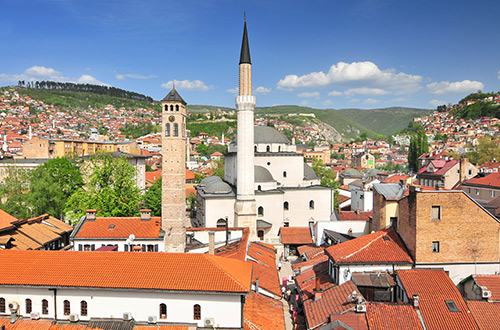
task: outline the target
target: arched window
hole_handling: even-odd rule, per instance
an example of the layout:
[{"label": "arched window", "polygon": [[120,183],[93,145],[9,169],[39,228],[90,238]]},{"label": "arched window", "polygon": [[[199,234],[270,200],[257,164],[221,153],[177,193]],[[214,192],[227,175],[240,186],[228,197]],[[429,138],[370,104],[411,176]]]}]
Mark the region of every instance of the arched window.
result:
[{"label": "arched window", "polygon": [[314,206],[314,202],[312,199],[309,203],[309,209],[312,210],[314,209],[315,205]]},{"label": "arched window", "polygon": [[281,146],[278,146],[278,152],[281,152]]},{"label": "arched window", "polygon": [[263,216],[264,214],[264,209],[261,205],[258,209],[258,216]]},{"label": "arched window", "polygon": [[287,177],[287,173],[285,170],[283,173],[283,177],[286,178]]},{"label": "arched window", "polygon": [[160,316],[160,319],[166,319],[167,317],[167,308],[166,304],[162,303],[161,303],[159,307],[160,308],[159,312]]},{"label": "arched window", "polygon": [[258,233],[259,240],[264,240],[264,230],[258,230],[257,235]]},{"label": "arched window", "polygon": [[257,152],[257,146],[255,144],[254,148],[254,152]]},{"label": "arched window", "polygon": [[164,110],[167,111],[168,111],[168,105],[165,105],[165,106]]},{"label": "arched window", "polygon": [[48,313],[48,301],[45,299],[43,299],[42,302],[42,313],[43,315],[47,315]]},{"label": "arched window", "polygon": [[25,302],[25,312],[26,314],[30,314],[32,311],[32,303],[31,299],[26,299]]},{"label": "arched window", "polygon": [[266,152],[270,152],[270,147],[268,144],[266,147]]},{"label": "arched window", "polygon": [[0,313],[5,313],[6,309],[6,303],[5,298],[0,298]]},{"label": "arched window", "polygon": [[63,305],[63,309],[64,315],[70,315],[70,302],[68,300],[64,300]]},{"label": "arched window", "polygon": [[179,105],[174,106],[176,107],[176,111],[179,111]]},{"label": "arched window", "polygon": [[258,185],[257,190],[260,191],[261,191],[262,187],[261,189],[261,185]]},{"label": "arched window", "polygon": [[178,136],[178,124],[176,123],[174,123],[173,128],[173,136],[176,137]]},{"label": "arched window", "polygon": [[168,137],[170,136],[170,123],[167,123],[165,126],[165,136]]},{"label": "arched window", "polygon": [[217,228],[222,228],[226,226],[226,220],[221,218],[217,220]]},{"label": "arched window", "polygon": [[201,320],[201,306],[199,304],[195,304],[193,308],[193,316],[194,320]]},{"label": "arched window", "polygon": [[287,201],[285,201],[283,205],[283,207],[285,211],[289,210],[289,202]]},{"label": "arched window", "polygon": [[83,316],[87,316],[88,314],[87,302],[85,301],[81,301],[81,310],[80,314]]},{"label": "arched window", "polygon": [[170,110],[173,111],[174,111],[174,106],[172,105],[170,105]]}]

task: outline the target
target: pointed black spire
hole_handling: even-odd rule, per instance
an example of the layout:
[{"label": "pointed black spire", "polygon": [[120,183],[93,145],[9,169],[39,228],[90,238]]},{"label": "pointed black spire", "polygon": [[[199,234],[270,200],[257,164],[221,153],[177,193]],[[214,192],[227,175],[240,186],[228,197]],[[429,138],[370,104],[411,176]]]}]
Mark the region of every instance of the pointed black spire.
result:
[{"label": "pointed black spire", "polygon": [[246,63],[251,64],[251,62],[249,46],[247,31],[246,20],[246,14],[245,12],[245,17],[244,28],[242,44],[241,51],[240,60],[239,64]]},{"label": "pointed black spire", "polygon": [[174,81],[174,86],[170,92],[166,95],[162,101],[174,101],[182,103],[184,105],[186,105],[187,104],[178,93],[175,88],[175,83]]}]

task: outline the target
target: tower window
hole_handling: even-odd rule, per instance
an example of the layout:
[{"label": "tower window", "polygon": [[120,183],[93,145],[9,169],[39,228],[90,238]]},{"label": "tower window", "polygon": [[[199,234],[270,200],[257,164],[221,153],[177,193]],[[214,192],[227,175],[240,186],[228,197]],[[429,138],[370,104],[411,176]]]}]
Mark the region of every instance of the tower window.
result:
[{"label": "tower window", "polygon": [[315,208],[315,204],[313,200],[312,199],[309,203],[309,209],[312,210]]},{"label": "tower window", "polygon": [[162,303],[161,305],[160,303],[160,319],[167,319],[167,308],[166,304]]},{"label": "tower window", "polygon": [[173,128],[173,136],[176,137],[178,136],[178,124],[176,123],[174,123]]},{"label": "tower window", "polygon": [[88,314],[88,309],[87,302],[85,301],[81,301],[81,313],[79,313],[83,316],[87,316]]},{"label": "tower window", "polygon": [[261,191],[262,187],[261,189],[261,185],[258,185],[257,190],[260,191]]},{"label": "tower window", "polygon": [[179,111],[179,105],[174,106],[176,107],[176,111]]},{"label": "tower window", "polygon": [[258,216],[263,216],[264,214],[264,209],[261,205],[258,209]]},{"label": "tower window", "polygon": [[287,201],[285,201],[283,205],[284,210],[287,211],[289,210],[289,202]]},{"label": "tower window", "polygon": [[48,313],[48,301],[44,299],[42,301],[42,313],[43,315],[47,315]]},{"label": "tower window", "polygon": [[270,145],[266,146],[266,152],[270,152],[270,146],[268,146]]},{"label": "tower window", "polygon": [[194,320],[201,320],[201,306],[199,304],[195,304],[193,308],[193,316]]},{"label": "tower window", "polygon": [[173,111],[174,111],[174,106],[172,105],[170,105],[170,110]]},{"label": "tower window", "polygon": [[283,173],[283,177],[286,178],[287,177],[287,173],[285,170]]},{"label": "tower window", "polygon": [[164,110],[167,111],[168,111],[168,105],[165,105]]},{"label": "tower window", "polygon": [[167,123],[165,126],[165,136],[168,137],[170,136],[170,123]]},{"label": "tower window", "polygon": [[254,148],[254,152],[257,152],[257,146],[255,144]]}]

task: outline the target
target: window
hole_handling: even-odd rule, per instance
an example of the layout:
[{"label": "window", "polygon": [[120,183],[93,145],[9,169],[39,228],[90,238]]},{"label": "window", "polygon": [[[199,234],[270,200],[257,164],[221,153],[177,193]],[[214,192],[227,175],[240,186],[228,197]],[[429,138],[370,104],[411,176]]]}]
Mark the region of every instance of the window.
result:
[{"label": "window", "polygon": [[0,298],[0,313],[5,313],[6,309],[6,303],[5,298]]},{"label": "window", "polygon": [[479,195],[479,189],[475,189],[475,195]]},{"label": "window", "polygon": [[287,177],[287,173],[285,170],[283,173],[283,177],[286,178]]},{"label": "window", "polygon": [[309,209],[312,210],[314,209],[315,205],[314,206],[314,202],[312,199],[309,203]]},{"label": "window", "polygon": [[471,169],[468,170],[468,174],[470,177],[473,173]]},{"label": "window", "polygon": [[220,218],[220,219],[217,220],[217,222],[216,227],[219,228],[224,228],[226,226],[226,222],[225,219]]},{"label": "window", "polygon": [[254,152],[257,152],[257,146],[255,144],[254,148]]},{"label": "window", "polygon": [[266,152],[270,152],[270,147],[268,144],[266,147]]},{"label": "window", "polygon": [[166,319],[167,317],[167,308],[166,304],[162,303],[161,305],[160,303],[159,309],[160,319]]},{"label": "window", "polygon": [[164,110],[167,111],[168,111],[168,105],[165,105],[165,106]]},{"label": "window", "polygon": [[261,241],[264,240],[264,230],[258,230],[257,235],[258,233],[258,237]]},{"label": "window", "polygon": [[284,227],[289,227],[289,222],[284,222]]},{"label": "window", "polygon": [[196,304],[195,304],[193,308],[193,316],[194,320],[201,320],[201,309],[200,305]]},{"label": "window", "polygon": [[167,123],[165,126],[165,136],[168,137],[170,136],[170,123]]},{"label": "window", "polygon": [[43,301],[42,299],[42,313],[43,315],[47,315],[48,313],[48,301],[44,299]]},{"label": "window", "polygon": [[439,241],[433,241],[432,244],[432,252],[435,253],[439,253],[440,251]]},{"label": "window", "polygon": [[25,302],[25,312],[26,314],[30,314],[32,311],[32,303],[31,299],[26,299]]},{"label": "window", "polygon": [[176,123],[174,123],[173,128],[173,136],[177,137],[178,135],[178,124]]},{"label": "window", "polygon": [[285,201],[283,205],[283,207],[285,211],[289,210],[289,202]]},{"label": "window", "polygon": [[258,216],[263,216],[264,214],[264,210],[262,206],[261,205],[258,209]]},{"label": "window", "polygon": [[172,105],[170,105],[170,110],[173,111],[174,111],[174,106]]},{"label": "window", "polygon": [[397,222],[398,218],[396,217],[390,217],[390,226],[397,230]]},{"label": "window", "polygon": [[179,105],[174,106],[176,107],[176,111],[179,111]]},{"label": "window", "polygon": [[490,192],[490,197],[493,198],[495,197],[495,192],[496,191],[492,190]]},{"label": "window", "polygon": [[88,315],[87,302],[85,301],[81,301],[81,313],[79,313],[83,316],[87,316]]},{"label": "window", "polygon": [[453,300],[446,300],[445,303],[448,308],[450,312],[459,312],[459,310],[457,306]]},{"label": "window", "polygon": [[68,300],[64,300],[63,305],[64,316],[65,315],[70,315],[70,302]]},{"label": "window", "polygon": [[441,206],[432,206],[431,209],[431,220],[441,220]]},{"label": "window", "polygon": [[257,190],[260,191],[261,191],[262,188],[261,185],[258,185]]}]

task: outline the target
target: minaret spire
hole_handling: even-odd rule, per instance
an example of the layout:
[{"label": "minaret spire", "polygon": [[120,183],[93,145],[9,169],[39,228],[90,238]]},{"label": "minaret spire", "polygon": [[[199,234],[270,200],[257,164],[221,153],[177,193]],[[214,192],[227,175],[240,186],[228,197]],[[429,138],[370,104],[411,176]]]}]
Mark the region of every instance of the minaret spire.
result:
[{"label": "minaret spire", "polygon": [[239,65],[240,64],[246,63],[251,64],[250,50],[249,46],[247,29],[246,20],[246,12],[245,14],[245,18],[243,36],[241,50]]}]

